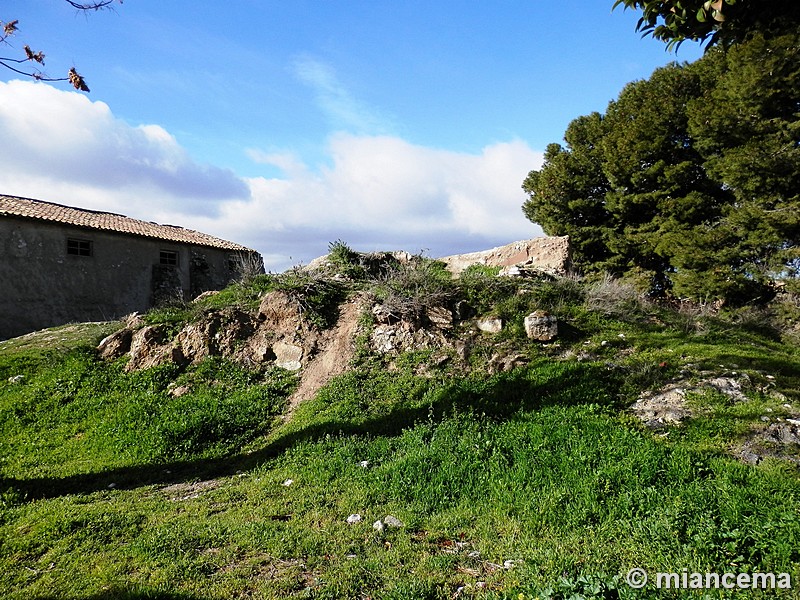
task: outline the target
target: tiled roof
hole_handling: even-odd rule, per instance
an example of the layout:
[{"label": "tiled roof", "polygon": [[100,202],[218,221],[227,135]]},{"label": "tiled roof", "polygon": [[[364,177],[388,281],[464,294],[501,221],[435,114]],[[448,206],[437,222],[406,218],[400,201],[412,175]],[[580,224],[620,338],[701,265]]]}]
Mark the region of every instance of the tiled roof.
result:
[{"label": "tiled roof", "polygon": [[253,252],[249,248],[200,232],[171,225],[162,225],[152,222],[142,221],[117,214],[76,208],[48,202],[13,196],[0,195],[0,216],[15,216],[100,230],[146,237],[169,241],[236,251]]}]

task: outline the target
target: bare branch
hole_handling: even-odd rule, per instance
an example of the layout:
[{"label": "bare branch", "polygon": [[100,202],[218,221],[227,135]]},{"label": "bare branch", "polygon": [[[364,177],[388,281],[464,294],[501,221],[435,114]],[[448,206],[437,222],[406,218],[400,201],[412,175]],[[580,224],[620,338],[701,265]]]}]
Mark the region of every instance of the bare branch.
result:
[{"label": "bare branch", "polygon": [[[44,65],[45,54],[40,51],[34,51],[26,44],[23,48],[26,57],[18,59],[7,57],[0,57],[0,66],[19,74],[40,81],[54,82],[61,81],[68,81],[75,89],[86,92],[90,91],[83,77],[76,71],[74,67],[69,70],[67,77],[61,78],[51,78],[37,70],[27,71],[14,67],[11,63],[20,64],[31,62]],[[96,11],[106,8],[117,2],[121,4],[124,0],[96,0],[92,2],[81,2],[73,0],[63,0],[79,11]],[[18,19],[7,22],[0,21],[0,42],[9,45],[8,38],[14,35],[18,30]]]},{"label": "bare branch", "polygon": [[[84,3],[76,2],[72,0],[64,0],[69,4],[75,8],[79,10],[98,10],[103,8],[113,3],[118,0],[105,0],[97,2],[88,3]],[[119,0],[121,4],[123,2]]]}]

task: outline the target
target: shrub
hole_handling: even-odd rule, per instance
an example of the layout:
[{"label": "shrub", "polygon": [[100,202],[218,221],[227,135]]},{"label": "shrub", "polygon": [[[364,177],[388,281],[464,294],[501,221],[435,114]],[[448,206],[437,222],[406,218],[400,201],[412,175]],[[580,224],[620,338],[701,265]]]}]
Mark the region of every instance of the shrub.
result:
[{"label": "shrub", "polygon": [[421,257],[417,257],[406,263],[400,263],[369,282],[367,290],[387,311],[398,319],[417,320],[423,315],[426,307],[447,305],[455,295],[456,290],[450,272],[446,270],[444,263]]},{"label": "shrub", "polygon": [[334,324],[338,315],[338,307],[347,295],[347,288],[340,282],[329,279],[323,275],[312,271],[308,271],[295,267],[281,274],[275,276],[271,288],[275,290],[283,291],[298,302],[306,319],[320,328],[328,328]]}]

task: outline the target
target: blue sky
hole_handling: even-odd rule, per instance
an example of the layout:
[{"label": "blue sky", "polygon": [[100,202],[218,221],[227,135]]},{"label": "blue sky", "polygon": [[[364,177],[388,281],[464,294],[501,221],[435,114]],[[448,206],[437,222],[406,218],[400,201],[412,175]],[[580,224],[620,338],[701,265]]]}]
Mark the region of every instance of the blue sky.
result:
[{"label": "blue sky", "polygon": [[0,21],[19,20],[19,32],[0,56],[13,56],[25,43],[46,53],[46,74],[60,77],[74,64],[93,91],[79,95],[64,84],[29,83],[2,68],[0,74],[0,131],[6,142],[0,150],[0,192],[127,214],[131,216],[187,226],[250,245],[264,254],[269,267],[278,270],[324,253],[329,242],[340,239],[361,250],[402,248],[435,256],[493,246],[542,233],[521,215],[521,183],[529,169],[539,168],[546,144],[559,141],[572,118],[605,108],[627,82],[648,77],[654,68],[675,60],[694,61],[703,50],[685,43],[678,55],[666,53],[663,45],[633,31],[639,14],[611,9],[612,0],[464,2],[372,1],[283,1],[127,0],[112,10],[82,15],[60,0],[6,0],[0,9]]}]

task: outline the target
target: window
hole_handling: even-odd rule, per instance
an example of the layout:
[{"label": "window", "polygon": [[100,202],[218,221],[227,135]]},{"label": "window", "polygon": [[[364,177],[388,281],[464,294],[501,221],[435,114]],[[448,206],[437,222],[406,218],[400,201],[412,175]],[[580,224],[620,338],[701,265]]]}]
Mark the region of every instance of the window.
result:
[{"label": "window", "polygon": [[173,266],[178,266],[178,253],[175,251],[160,250],[160,264],[164,265]]},{"label": "window", "polygon": [[67,254],[71,255],[88,257],[93,255],[93,246],[92,241],[88,240],[72,238],[67,238]]}]

